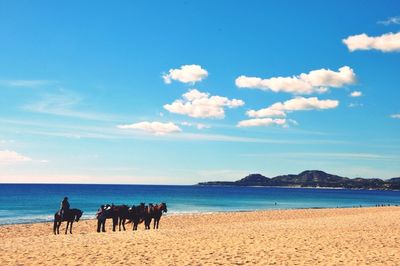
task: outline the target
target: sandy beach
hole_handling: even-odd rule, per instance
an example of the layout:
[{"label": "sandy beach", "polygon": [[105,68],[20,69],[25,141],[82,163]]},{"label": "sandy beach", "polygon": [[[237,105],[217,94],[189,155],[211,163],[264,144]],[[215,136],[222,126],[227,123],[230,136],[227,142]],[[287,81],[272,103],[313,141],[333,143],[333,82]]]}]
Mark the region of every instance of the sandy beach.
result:
[{"label": "sandy beach", "polygon": [[187,265],[313,265],[317,264],[330,265],[400,265],[400,207],[378,207],[376,208],[319,209],[285,210],[186,215],[172,215],[163,217],[160,224],[160,229],[145,231],[142,224],[137,232],[131,232],[131,225],[126,232],[111,232],[111,221],[107,221],[108,232],[97,234],[95,220],[80,221],[74,225],[73,235],[53,235],[51,223],[0,226],[0,265]]}]

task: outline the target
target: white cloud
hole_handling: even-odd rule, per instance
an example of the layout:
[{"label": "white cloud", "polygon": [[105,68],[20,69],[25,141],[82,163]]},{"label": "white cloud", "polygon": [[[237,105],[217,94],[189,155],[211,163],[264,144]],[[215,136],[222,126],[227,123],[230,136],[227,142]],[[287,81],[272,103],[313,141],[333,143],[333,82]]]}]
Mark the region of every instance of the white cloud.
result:
[{"label": "white cloud", "polygon": [[400,114],[393,114],[389,117],[396,119],[400,119]]},{"label": "white cloud", "polygon": [[400,51],[400,32],[398,33],[387,33],[380,36],[375,37],[371,37],[364,33],[362,34],[350,36],[347,38],[342,40],[345,45],[347,46],[350,51],[363,50],[370,50],[375,49],[384,52]]},{"label": "white cloud", "polygon": [[164,74],[162,77],[164,81],[166,84],[170,84],[173,80],[178,81],[184,83],[191,83],[193,84],[202,80],[208,76],[208,72],[199,65],[193,65],[184,65],[182,66],[178,69],[170,69],[168,73],[169,74]]},{"label": "white cloud", "polygon": [[163,135],[171,133],[177,133],[182,131],[180,127],[171,122],[166,123],[158,122],[152,122],[145,121],[141,122],[127,125],[121,125],[117,126],[118,128],[125,129],[135,129],[144,131],[157,135]]},{"label": "white cloud", "polygon": [[337,73],[329,69],[322,69],[310,71],[308,74],[304,73],[296,76],[288,77],[274,77],[267,79],[263,79],[256,77],[249,77],[242,75],[235,80],[236,86],[240,88],[247,88],[260,89],[266,91],[270,90],[274,92],[285,92],[295,94],[300,94],[323,93],[328,91],[328,87],[339,88],[356,82],[356,76],[353,70],[347,66],[342,66]]},{"label": "white cloud", "polygon": [[285,126],[287,122],[287,120],[285,119],[281,119],[263,118],[257,118],[253,119],[245,120],[240,121],[237,125],[237,127],[246,127],[265,126],[276,125]]},{"label": "white cloud", "polygon": [[0,150],[0,164],[4,164],[13,163],[23,162],[32,161],[32,159],[23,155],[20,154],[14,151],[6,150]]},{"label": "white cloud", "polygon": [[316,97],[305,98],[303,97],[296,97],[296,98],[283,102],[278,102],[266,108],[258,110],[249,110],[247,113],[248,116],[257,118],[266,117],[286,116],[286,112],[299,111],[307,110],[311,110],[330,109],[335,108],[339,105],[339,101],[335,100],[321,100]]},{"label": "white cloud", "polygon": [[350,96],[353,97],[361,97],[362,96],[362,92],[360,91],[354,91],[350,93]]},{"label": "white cloud", "polygon": [[382,24],[386,26],[393,24],[400,24],[400,16],[395,16],[397,17],[391,17],[386,20],[382,21],[379,21],[376,23],[381,24]]},{"label": "white cloud", "polygon": [[233,108],[239,107],[244,105],[244,102],[242,100],[234,99],[228,99],[227,97],[215,96],[210,96],[209,93],[204,93],[199,91],[195,89],[193,89],[182,95],[182,99],[175,100],[173,103],[164,105],[164,108],[170,112],[185,115],[196,118],[224,118],[225,114],[224,107]]}]

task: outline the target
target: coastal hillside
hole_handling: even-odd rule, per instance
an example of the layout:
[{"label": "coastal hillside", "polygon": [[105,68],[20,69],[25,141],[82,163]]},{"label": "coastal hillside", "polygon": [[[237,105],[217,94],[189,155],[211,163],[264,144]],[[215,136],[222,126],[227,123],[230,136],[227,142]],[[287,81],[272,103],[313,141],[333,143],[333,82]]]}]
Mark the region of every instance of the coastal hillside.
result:
[{"label": "coastal hillside", "polygon": [[233,186],[271,186],[304,187],[321,187],[338,188],[361,189],[400,189],[400,177],[384,180],[377,178],[349,178],[331,174],[318,170],[308,170],[297,174],[282,175],[270,178],[259,174],[251,174],[237,181],[216,181],[204,182],[197,184],[204,186],[222,186],[226,185]]}]

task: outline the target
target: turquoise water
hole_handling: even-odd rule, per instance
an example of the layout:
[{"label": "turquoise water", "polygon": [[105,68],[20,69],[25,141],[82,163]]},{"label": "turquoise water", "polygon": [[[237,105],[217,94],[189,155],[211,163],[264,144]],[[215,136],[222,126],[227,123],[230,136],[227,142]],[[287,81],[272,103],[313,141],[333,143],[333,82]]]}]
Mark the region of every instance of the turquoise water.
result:
[{"label": "turquoise water", "polygon": [[168,214],[215,212],[226,211],[240,211],[274,209],[315,208],[374,206],[378,204],[391,205],[400,205],[400,191],[349,190],[345,189],[318,189],[296,188],[248,187],[218,187],[184,186],[132,185],[76,185],[42,184],[0,184],[0,224],[23,223],[28,223],[46,221],[51,221],[54,214],[58,209],[63,196],[68,196],[72,208],[78,208],[84,211],[83,218],[93,218],[96,211],[102,203],[135,205],[141,202],[150,203],[166,202],[168,206]]}]

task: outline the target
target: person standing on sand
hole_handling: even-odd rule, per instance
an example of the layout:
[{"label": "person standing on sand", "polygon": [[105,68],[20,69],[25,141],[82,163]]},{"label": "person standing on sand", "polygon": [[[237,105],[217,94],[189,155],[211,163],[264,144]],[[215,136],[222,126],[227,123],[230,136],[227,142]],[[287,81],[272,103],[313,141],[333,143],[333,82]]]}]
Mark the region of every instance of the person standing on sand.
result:
[{"label": "person standing on sand", "polygon": [[61,203],[60,208],[60,215],[62,220],[64,217],[65,212],[69,210],[70,209],[70,205],[68,201],[68,197],[64,197],[64,198]]}]

